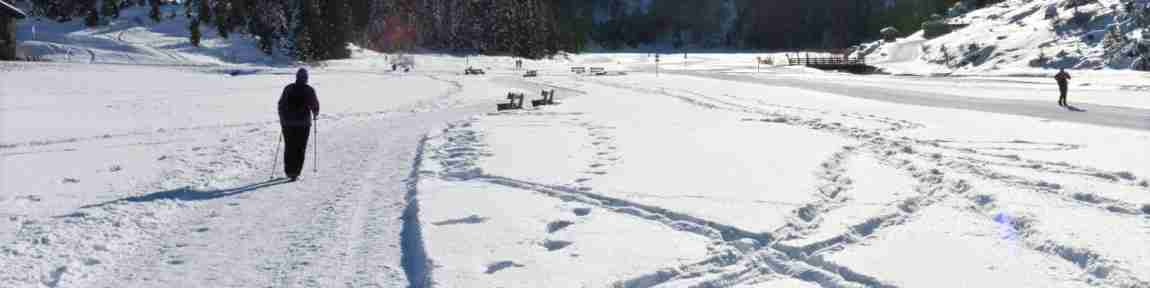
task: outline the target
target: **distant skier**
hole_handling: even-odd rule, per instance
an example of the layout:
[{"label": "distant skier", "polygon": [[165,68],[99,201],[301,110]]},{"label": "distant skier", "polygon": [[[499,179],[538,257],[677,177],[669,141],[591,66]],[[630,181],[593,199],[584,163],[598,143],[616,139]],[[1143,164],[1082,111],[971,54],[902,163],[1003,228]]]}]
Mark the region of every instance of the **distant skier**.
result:
[{"label": "distant skier", "polygon": [[308,139],[310,135],[311,121],[319,115],[319,103],[314,89],[308,85],[308,71],[302,67],[297,71],[295,83],[286,86],[278,102],[278,111],[285,143],[284,158],[284,172],[291,181],[296,181],[304,165]]},{"label": "distant skier", "polygon": [[1071,78],[1071,77],[1064,69],[1060,69],[1060,72],[1056,74],[1054,78],[1057,82],[1060,90],[1059,106],[1068,106],[1067,102],[1068,82]]}]

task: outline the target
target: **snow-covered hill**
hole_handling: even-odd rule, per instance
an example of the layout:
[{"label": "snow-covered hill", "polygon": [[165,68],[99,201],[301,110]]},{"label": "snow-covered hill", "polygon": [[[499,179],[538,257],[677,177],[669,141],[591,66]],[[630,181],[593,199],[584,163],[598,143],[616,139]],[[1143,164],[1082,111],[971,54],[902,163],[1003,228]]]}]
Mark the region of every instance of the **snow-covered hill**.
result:
[{"label": "snow-covered hill", "polygon": [[22,42],[18,50],[24,57],[43,61],[83,63],[121,64],[214,65],[259,64],[265,65],[291,63],[291,58],[280,55],[267,55],[258,49],[254,39],[249,35],[235,33],[224,39],[213,29],[207,26],[201,28],[203,35],[199,47],[193,46],[190,41],[187,19],[182,11],[183,7],[176,5],[163,6],[165,17],[158,23],[148,17],[148,8],[138,7],[123,9],[119,18],[104,17],[108,24],[95,27],[86,27],[80,17],[68,22],[57,22],[47,18],[31,17],[20,22],[16,31],[17,39]]},{"label": "snow-covered hill", "polygon": [[[1050,73],[1048,69],[1066,68],[1071,69],[1131,69],[1139,59],[1150,59],[1150,53],[1137,54],[1138,44],[1150,47],[1150,39],[1143,39],[1144,28],[1137,28],[1127,16],[1137,11],[1125,11],[1119,0],[1101,0],[1076,7],[1069,7],[1070,0],[1011,0],[944,20],[948,23],[970,25],[934,39],[924,39],[922,31],[894,42],[878,42],[862,45],[867,59],[893,73],[927,74],[1024,75],[1044,75]],[[1126,38],[1107,54],[1108,40],[1104,40],[1108,29],[1119,29],[1117,33]]]}]

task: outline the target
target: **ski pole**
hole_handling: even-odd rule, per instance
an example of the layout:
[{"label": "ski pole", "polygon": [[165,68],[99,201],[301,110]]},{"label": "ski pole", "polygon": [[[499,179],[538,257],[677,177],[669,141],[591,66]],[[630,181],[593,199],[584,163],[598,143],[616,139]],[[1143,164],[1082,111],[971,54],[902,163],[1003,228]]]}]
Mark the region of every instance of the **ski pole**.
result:
[{"label": "ski pole", "polygon": [[312,137],[313,143],[313,173],[318,173],[318,146],[317,142],[318,134],[318,117],[314,118],[313,131],[313,139]]},{"label": "ski pole", "polygon": [[270,171],[269,176],[269,180],[274,179],[275,170],[278,166],[278,157],[280,153],[280,149],[283,143],[284,139],[284,137],[281,130],[281,136],[280,140],[282,140],[277,144],[276,148],[277,147],[273,160],[273,166]]}]

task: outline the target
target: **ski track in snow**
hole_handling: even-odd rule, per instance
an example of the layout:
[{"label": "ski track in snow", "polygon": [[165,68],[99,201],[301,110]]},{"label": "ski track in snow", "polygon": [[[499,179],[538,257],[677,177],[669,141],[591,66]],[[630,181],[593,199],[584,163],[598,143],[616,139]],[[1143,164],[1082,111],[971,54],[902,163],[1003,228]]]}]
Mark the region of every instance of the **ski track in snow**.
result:
[{"label": "ski track in snow", "polygon": [[[986,180],[1005,182],[1009,184],[1048,193],[1056,193],[1057,184],[1052,185],[1041,180],[1026,179],[993,171],[992,166],[1015,165],[1031,168],[1035,165],[1065,167],[1065,170],[1046,170],[1042,168],[1033,168],[1046,172],[1096,177],[1134,187],[1134,176],[1119,177],[1120,173],[1107,172],[1088,167],[1079,167],[1065,163],[1052,163],[1026,159],[1013,155],[1003,155],[993,154],[985,151],[1050,149],[1041,146],[1053,146],[1055,150],[1075,149],[1075,145],[1055,143],[1044,145],[1031,149],[1010,147],[1003,145],[982,148],[948,149],[958,150],[962,153],[1003,158],[1010,164],[1004,164],[958,156],[958,161],[945,161],[945,156],[939,153],[924,155],[918,151],[922,145],[932,145],[939,142],[921,141],[904,137],[897,139],[885,139],[880,135],[871,137],[833,125],[824,125],[817,121],[802,124],[814,129],[826,131],[830,128],[830,132],[867,141],[863,146],[873,155],[879,156],[883,163],[905,171],[921,183],[914,189],[923,195],[904,200],[898,204],[899,211],[895,214],[879,216],[853,227],[850,234],[825,241],[813,247],[804,247],[796,254],[813,254],[823,247],[840,246],[834,249],[849,249],[843,246],[855,239],[861,239],[878,232],[883,228],[901,224],[911,220],[915,212],[944,200],[952,194],[960,194],[972,189],[964,179],[947,177],[947,170],[979,176]],[[1030,248],[1072,262],[1084,270],[1091,279],[1118,286],[1131,285],[1138,287],[1149,285],[1145,280],[1135,278],[1120,268],[1107,264],[1114,262],[1084,248],[1069,247],[1049,240],[1029,240],[1033,238],[1041,239],[1039,232],[1020,228],[1027,237]],[[1110,212],[1131,215],[1139,215],[1136,204],[1095,196],[1079,197],[1064,195],[1061,199],[1079,205],[1093,206]],[[799,219],[818,218],[804,215],[816,214],[805,207],[795,211]],[[916,126],[893,125],[888,131],[895,131]],[[840,160],[834,159],[822,166],[836,166]],[[748,110],[754,108],[734,104],[722,103]],[[1012,144],[1033,144],[1023,141],[1013,141]],[[818,189],[826,197],[826,190],[825,186]],[[843,189],[832,185],[830,191]],[[992,219],[995,215],[981,215]],[[766,116],[778,116],[763,112]]]},{"label": "ski track in snow", "polygon": [[[986,181],[1051,195],[1067,204],[1093,208],[1135,221],[1144,213],[1136,203],[1094,195],[1061,191],[1058,184],[996,171],[996,167],[1015,167],[1055,176],[1073,176],[1146,190],[1137,180],[1142,177],[1125,172],[1114,172],[1062,162],[1055,163],[1022,157],[1009,153],[1024,151],[1065,151],[1079,149],[1078,145],[1058,143],[1041,143],[1022,140],[981,142],[938,139],[918,139],[888,136],[892,132],[923,128],[923,124],[886,117],[774,104],[764,100],[709,95],[689,91],[664,88],[645,88],[603,80],[576,77],[577,82],[670,97],[703,109],[716,109],[747,115],[743,120],[771,125],[790,125],[857,140],[859,145],[847,146],[821,164],[816,174],[823,183],[813,189],[819,200],[796,208],[788,224],[768,233],[757,233],[658,207],[598,194],[579,184],[595,178],[595,174],[561,185],[538,183],[485,173],[474,164],[481,158],[495,156],[486,151],[482,132],[471,130],[471,123],[478,121],[500,123],[499,118],[510,117],[515,119],[513,126],[565,126],[597,127],[594,123],[580,123],[579,115],[527,111],[495,113],[450,126],[441,137],[447,138],[437,157],[446,169],[439,176],[454,181],[478,181],[531,191],[568,201],[574,201],[629,215],[720,241],[725,248],[694,264],[666,268],[635,278],[618,280],[615,287],[651,287],[683,280],[706,279],[695,283],[694,287],[727,287],[771,279],[783,275],[827,287],[894,287],[896,283],[861,273],[826,259],[824,255],[852,248],[892,228],[914,221],[919,212],[944,203],[963,205],[970,216],[995,221],[994,200],[974,192],[974,182]],[[916,195],[883,205],[887,211],[849,227],[845,233],[799,246],[788,245],[787,240],[802,239],[821,229],[821,216],[851,203],[852,180],[844,174],[844,162],[863,154],[917,182],[912,189]],[[1024,218],[1013,222],[1026,247],[1047,257],[1071,263],[1084,273],[1077,279],[1086,283],[1104,283],[1118,287],[1147,287],[1150,283],[1133,275],[1117,261],[1087,248],[1060,243],[1031,228],[1036,220]],[[878,129],[852,126],[823,119],[829,115],[878,124]],[[612,140],[592,130],[595,146]],[[469,151],[462,154],[449,151]]]},{"label": "ski track in snow", "polygon": [[[271,121],[177,128],[94,137],[4,144],[5,154],[42,153],[39,147],[92,141],[133,142],[137,139],[190,137],[207,129],[257,137],[238,137],[218,146],[197,146],[183,154],[160,157],[160,161],[177,161],[177,169],[164,172],[167,183],[147,184],[134,191],[146,191],[173,184],[189,186],[87,205],[74,213],[43,221],[26,220],[17,230],[17,241],[3,246],[7,260],[0,261],[5,271],[23,271],[3,274],[3,283],[68,287],[93,284],[111,286],[174,286],[381,287],[409,286],[400,257],[408,246],[390,242],[399,237],[405,208],[416,189],[412,159],[418,159],[423,135],[437,124],[479,111],[456,97],[463,87],[456,82],[448,93],[399,108],[374,112],[327,114],[319,123],[319,173],[311,172],[315,154],[309,150],[304,176],[294,184],[281,180],[264,180],[274,146],[259,144],[278,141],[278,130]],[[178,181],[206,173],[211,174],[219,159],[236,158],[245,169],[231,179],[206,178],[189,184]],[[218,190],[195,188],[235,182],[256,184]],[[192,278],[180,271],[187,269],[209,272]],[[255,151],[239,151],[230,147],[261,147]],[[71,251],[59,258],[50,251]],[[239,222],[221,222],[224,215]],[[218,251],[232,251],[225,255],[212,255]],[[157,145],[183,145],[161,142]],[[329,188],[319,183],[333,183]],[[428,78],[447,81],[432,75]]]}]

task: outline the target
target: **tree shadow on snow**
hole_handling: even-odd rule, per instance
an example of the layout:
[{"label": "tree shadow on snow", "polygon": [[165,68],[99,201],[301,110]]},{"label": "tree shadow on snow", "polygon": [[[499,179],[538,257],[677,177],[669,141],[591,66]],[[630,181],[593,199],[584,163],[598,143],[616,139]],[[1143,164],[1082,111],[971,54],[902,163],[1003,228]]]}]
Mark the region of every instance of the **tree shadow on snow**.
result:
[{"label": "tree shadow on snow", "polygon": [[101,203],[82,206],[80,209],[100,207],[121,202],[137,203],[164,200],[191,201],[200,201],[209,200],[232,196],[282,184],[288,183],[291,181],[281,178],[247,185],[239,187],[219,190],[200,191],[187,187],[164,191],[150,193],[142,195],[113,200]]}]

